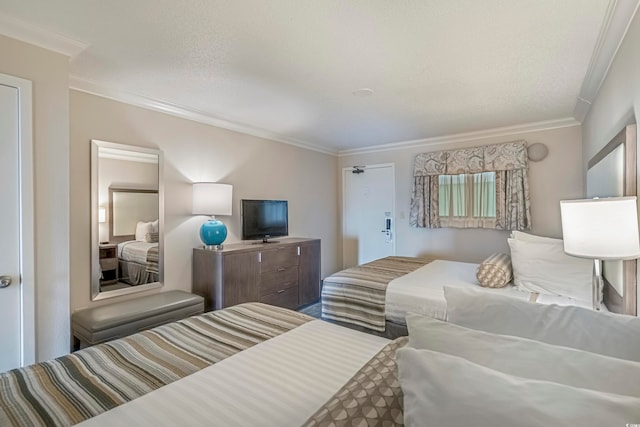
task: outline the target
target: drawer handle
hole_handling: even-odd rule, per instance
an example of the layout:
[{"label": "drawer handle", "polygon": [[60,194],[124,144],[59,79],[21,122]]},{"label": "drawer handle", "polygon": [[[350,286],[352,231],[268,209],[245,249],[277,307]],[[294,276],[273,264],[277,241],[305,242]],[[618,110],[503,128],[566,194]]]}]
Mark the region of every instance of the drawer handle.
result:
[{"label": "drawer handle", "polygon": [[279,272],[285,271],[287,269],[280,267],[276,270]]},{"label": "drawer handle", "polygon": [[276,293],[280,294],[286,291],[283,289],[282,290],[278,290]]}]

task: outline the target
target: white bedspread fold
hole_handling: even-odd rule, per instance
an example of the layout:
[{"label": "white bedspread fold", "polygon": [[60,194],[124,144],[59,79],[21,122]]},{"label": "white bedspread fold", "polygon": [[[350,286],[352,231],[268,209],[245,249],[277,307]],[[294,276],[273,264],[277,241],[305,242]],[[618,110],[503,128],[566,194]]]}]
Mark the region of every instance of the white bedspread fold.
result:
[{"label": "white bedspread fold", "polygon": [[[524,300],[531,300],[531,293],[517,290],[514,286],[510,284],[502,288],[485,288],[478,285],[475,274],[478,264],[458,262],[443,260],[436,260],[432,262],[390,282],[387,288],[385,304],[385,311],[386,319],[400,324],[406,324],[405,317],[410,312],[424,315],[445,321],[447,307],[443,289],[444,286],[455,287],[473,287],[488,292],[492,292]],[[538,303],[544,304],[575,305],[590,308],[589,303],[579,301],[563,296],[538,295],[534,300]]]}]

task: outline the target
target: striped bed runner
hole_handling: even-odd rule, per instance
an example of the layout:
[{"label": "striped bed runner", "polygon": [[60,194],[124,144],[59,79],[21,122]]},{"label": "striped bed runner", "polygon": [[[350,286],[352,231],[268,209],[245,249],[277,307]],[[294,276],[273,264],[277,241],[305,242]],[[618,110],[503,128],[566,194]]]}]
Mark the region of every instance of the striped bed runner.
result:
[{"label": "striped bed runner", "polygon": [[429,263],[432,259],[409,257],[391,256],[340,271],[324,279],[322,291],[322,318],[353,324],[381,332],[385,330],[385,299],[387,286],[392,280],[407,274]]},{"label": "striped bed runner", "polygon": [[159,274],[159,246],[154,246],[149,249],[147,253],[146,271],[153,274]]},{"label": "striped bed runner", "polygon": [[69,426],[85,420],[191,374],[245,349],[295,328],[314,319],[306,315],[281,308],[258,303],[247,303],[208,313],[165,325],[127,337],[92,347],[52,360],[0,374],[0,426]]}]

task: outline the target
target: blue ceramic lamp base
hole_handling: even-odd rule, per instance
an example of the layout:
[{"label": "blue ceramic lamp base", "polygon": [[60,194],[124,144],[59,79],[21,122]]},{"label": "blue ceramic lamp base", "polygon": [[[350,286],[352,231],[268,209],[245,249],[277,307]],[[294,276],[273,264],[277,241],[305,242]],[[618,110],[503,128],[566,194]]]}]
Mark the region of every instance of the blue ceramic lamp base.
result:
[{"label": "blue ceramic lamp base", "polygon": [[215,250],[219,250],[223,248],[222,244],[227,236],[227,228],[224,223],[223,223],[213,217],[203,224],[200,229],[200,237],[204,245],[204,249]]}]

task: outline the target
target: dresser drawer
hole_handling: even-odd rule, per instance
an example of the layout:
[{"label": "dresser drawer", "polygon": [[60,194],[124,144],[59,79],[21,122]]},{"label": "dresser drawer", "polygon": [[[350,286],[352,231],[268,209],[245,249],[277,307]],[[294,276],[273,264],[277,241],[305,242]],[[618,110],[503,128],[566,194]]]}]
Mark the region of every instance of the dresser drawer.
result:
[{"label": "dresser drawer", "polygon": [[266,250],[261,252],[261,272],[274,271],[284,267],[294,266],[298,266],[298,247],[294,245],[295,246],[284,246]]},{"label": "dresser drawer", "polygon": [[286,308],[292,309],[296,309],[298,306],[298,286],[294,286],[289,288],[283,289],[273,293],[267,295],[261,296],[260,301],[267,304],[274,305]]},{"label": "dresser drawer", "polygon": [[260,276],[260,295],[265,295],[293,286],[297,286],[298,282],[298,266],[291,266],[289,267],[281,267],[277,270],[263,273]]}]

